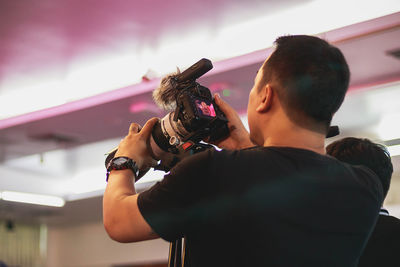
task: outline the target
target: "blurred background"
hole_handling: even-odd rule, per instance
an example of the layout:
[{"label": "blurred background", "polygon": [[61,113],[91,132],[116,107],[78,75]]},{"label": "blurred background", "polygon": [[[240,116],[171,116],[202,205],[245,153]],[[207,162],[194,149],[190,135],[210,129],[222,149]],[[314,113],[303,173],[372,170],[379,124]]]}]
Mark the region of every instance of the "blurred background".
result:
[{"label": "blurred background", "polygon": [[[146,241],[135,244],[119,244],[109,239],[102,226],[102,195],[106,185],[105,181],[104,154],[116,146],[126,134],[131,122],[145,123],[151,117],[160,117],[166,114],[153,103],[151,94],[163,76],[174,71],[178,67],[182,70],[204,57],[211,59],[215,67],[198,81],[219,94],[240,113],[245,123],[248,97],[256,72],[272,50],[273,41],[279,36],[290,34],[307,34],[320,36],[339,47],[345,55],[351,69],[351,85],[343,105],[334,118],[333,123],[341,128],[341,134],[326,143],[347,136],[365,137],[388,146],[395,170],[385,206],[393,216],[400,217],[400,4],[397,0],[372,1],[350,0],[250,0],[246,1],[224,0],[145,0],[115,0],[23,1],[1,0],[0,8],[0,260],[11,266],[94,266],[166,266],[169,244],[161,240]],[[163,173],[154,171],[147,174],[136,186],[140,192],[162,178]]]}]

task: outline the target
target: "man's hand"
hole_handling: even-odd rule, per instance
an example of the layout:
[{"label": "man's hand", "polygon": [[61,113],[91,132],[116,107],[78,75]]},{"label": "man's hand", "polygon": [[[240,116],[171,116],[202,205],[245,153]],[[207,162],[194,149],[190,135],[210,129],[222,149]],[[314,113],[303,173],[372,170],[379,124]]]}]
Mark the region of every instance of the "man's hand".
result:
[{"label": "man's hand", "polygon": [[158,118],[152,118],[146,123],[142,129],[139,124],[133,122],[130,126],[128,135],[121,141],[118,147],[115,157],[124,156],[130,158],[134,160],[138,166],[140,170],[145,170],[157,164],[157,161],[152,158],[150,152],[150,147],[149,143],[151,134],[153,127],[158,120]]},{"label": "man's hand", "polygon": [[221,97],[217,94],[213,97],[215,98],[215,102],[223,113],[225,114],[228,120],[229,136],[222,140],[212,143],[217,146],[225,149],[234,150],[246,148],[254,146],[255,145],[251,142],[249,134],[245,128],[237,113],[231,106],[221,99]]}]

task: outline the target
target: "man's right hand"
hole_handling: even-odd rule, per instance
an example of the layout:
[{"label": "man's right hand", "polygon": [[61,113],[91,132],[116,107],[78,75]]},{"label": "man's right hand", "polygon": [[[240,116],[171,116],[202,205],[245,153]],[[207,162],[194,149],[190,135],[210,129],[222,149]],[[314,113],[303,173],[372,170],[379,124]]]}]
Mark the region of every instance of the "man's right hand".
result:
[{"label": "man's right hand", "polygon": [[237,113],[231,106],[221,99],[221,97],[217,94],[214,95],[215,102],[223,113],[225,114],[228,120],[229,136],[224,139],[213,142],[213,144],[219,147],[224,149],[235,150],[242,149],[250,147],[255,146],[253,142],[250,139],[249,133],[244,126]]}]

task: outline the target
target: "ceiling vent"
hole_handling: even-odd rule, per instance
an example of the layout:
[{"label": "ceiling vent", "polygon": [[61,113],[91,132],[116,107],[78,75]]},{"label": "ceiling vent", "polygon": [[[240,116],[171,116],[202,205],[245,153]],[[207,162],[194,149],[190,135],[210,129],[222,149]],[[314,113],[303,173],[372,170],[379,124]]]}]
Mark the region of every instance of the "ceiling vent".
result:
[{"label": "ceiling vent", "polygon": [[396,48],[398,49],[391,50],[386,52],[387,55],[394,57],[399,60],[400,60],[400,48]]},{"label": "ceiling vent", "polygon": [[73,144],[78,142],[78,140],[76,138],[69,136],[61,134],[53,133],[45,133],[47,134],[34,135],[30,136],[31,139],[42,142],[52,142],[60,144]]}]

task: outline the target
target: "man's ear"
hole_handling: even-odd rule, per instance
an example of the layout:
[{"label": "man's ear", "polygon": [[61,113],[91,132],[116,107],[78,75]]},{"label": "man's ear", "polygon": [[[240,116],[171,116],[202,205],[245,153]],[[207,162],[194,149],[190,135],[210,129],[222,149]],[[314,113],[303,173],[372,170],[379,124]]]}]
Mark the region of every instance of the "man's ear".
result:
[{"label": "man's ear", "polygon": [[259,94],[260,94],[261,101],[260,102],[256,109],[257,112],[267,112],[271,107],[273,100],[274,96],[274,92],[273,89],[270,84],[266,84],[262,89]]}]

